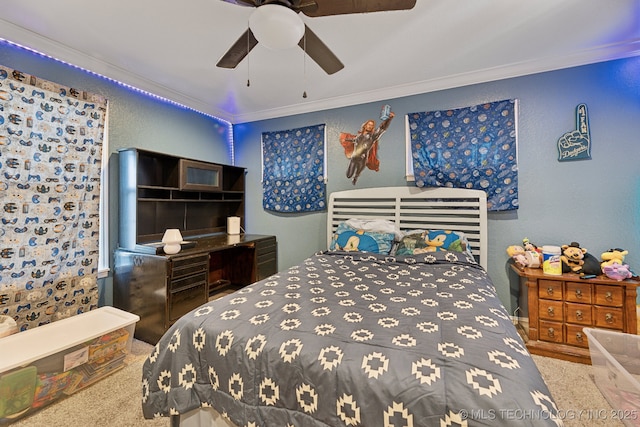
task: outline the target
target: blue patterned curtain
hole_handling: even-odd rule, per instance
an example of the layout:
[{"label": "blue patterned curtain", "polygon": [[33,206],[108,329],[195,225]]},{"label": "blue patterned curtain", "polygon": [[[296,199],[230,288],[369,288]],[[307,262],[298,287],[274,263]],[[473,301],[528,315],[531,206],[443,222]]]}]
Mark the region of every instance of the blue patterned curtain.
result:
[{"label": "blue patterned curtain", "polygon": [[487,194],[488,209],[492,211],[512,210],[518,208],[518,185],[516,142],[516,100],[503,100],[465,108],[408,114],[409,131],[408,136],[411,149],[413,171],[416,185],[420,187],[426,186],[468,188],[484,190]]},{"label": "blue patterned curtain", "polygon": [[98,306],[99,215],[101,162],[107,100],[101,96],[61,85],[15,70],[0,66],[0,198],[2,209],[0,236],[4,242],[0,253],[0,315],[12,316],[21,331],[87,311]]},{"label": "blue patterned curtain", "polygon": [[326,209],[325,157],[325,125],[321,124],[289,130],[262,133],[263,169],[263,209],[279,212],[288,213],[318,211]]}]

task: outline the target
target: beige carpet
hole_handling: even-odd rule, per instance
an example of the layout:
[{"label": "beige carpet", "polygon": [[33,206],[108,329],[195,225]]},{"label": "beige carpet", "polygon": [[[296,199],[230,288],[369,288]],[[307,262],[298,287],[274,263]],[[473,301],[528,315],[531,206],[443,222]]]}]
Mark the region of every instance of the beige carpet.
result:
[{"label": "beige carpet", "polygon": [[170,418],[162,418],[151,420],[145,420],[142,414],[141,401],[141,387],[142,365],[147,356],[151,353],[153,346],[138,340],[134,339],[130,353],[125,361],[125,367],[102,380],[68,397],[62,399],[29,416],[16,421],[10,427],[103,427],[107,426],[130,427],[154,427],[159,426],[166,427],[170,426]]},{"label": "beige carpet", "polygon": [[625,426],[622,422],[611,418],[611,407],[595,385],[592,374],[593,369],[591,365],[580,364],[541,356],[533,355],[535,361],[556,402],[565,426],[570,427],[595,426]]},{"label": "beige carpet", "polygon": [[[34,414],[15,422],[11,427],[55,427],[96,426],[140,427],[170,426],[170,420],[166,418],[147,420],[142,417],[141,402],[141,388],[140,384],[142,364],[153,347],[147,344],[134,339],[131,353],[128,357],[126,367],[101,381],[53,404]],[[571,427],[594,426],[622,426],[622,424],[608,419],[589,419],[588,414],[609,413],[610,407],[597,388],[590,377],[592,370],[591,366],[534,355],[534,359],[550,389],[559,408],[563,410],[565,426]]]}]

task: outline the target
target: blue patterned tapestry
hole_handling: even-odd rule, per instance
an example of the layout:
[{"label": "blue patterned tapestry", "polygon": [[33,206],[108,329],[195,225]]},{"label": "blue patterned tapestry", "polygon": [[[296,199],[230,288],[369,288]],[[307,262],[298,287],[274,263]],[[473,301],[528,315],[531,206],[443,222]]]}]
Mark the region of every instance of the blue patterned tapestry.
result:
[{"label": "blue patterned tapestry", "polygon": [[263,169],[263,209],[279,212],[289,213],[319,211],[326,209],[325,157],[325,125],[321,124],[295,129],[262,133]]},{"label": "blue patterned tapestry", "polygon": [[425,186],[467,188],[484,190],[487,194],[488,209],[492,211],[512,210],[518,208],[518,175],[516,147],[516,100],[503,100],[464,108],[408,114],[409,133],[413,169],[416,186],[421,187]]}]

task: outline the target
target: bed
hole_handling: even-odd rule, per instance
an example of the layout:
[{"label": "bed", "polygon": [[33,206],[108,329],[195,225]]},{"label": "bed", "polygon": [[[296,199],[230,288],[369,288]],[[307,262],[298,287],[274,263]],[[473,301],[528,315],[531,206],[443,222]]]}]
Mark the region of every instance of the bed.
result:
[{"label": "bed", "polygon": [[[391,187],[334,192],[330,197],[327,219],[327,250],[313,254],[298,265],[200,307],[184,316],[166,332],[144,364],[142,383],[144,417],[172,416],[172,422],[185,426],[314,426],[355,426],[562,425],[554,400],[486,274],[487,252],[486,197],[482,191],[464,189]],[[379,233],[378,224],[394,225],[395,240],[389,254],[357,250],[338,244],[341,230],[355,220],[360,236]],[[414,245],[405,237],[435,231],[452,230],[465,241],[461,248],[451,243],[448,250]]]}]

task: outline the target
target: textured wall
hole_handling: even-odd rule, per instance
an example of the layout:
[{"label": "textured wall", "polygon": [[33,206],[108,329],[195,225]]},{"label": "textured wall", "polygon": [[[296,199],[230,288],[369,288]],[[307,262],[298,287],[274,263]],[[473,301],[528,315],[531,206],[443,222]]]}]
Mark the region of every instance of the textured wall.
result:
[{"label": "textured wall", "polygon": [[[513,313],[517,306],[518,286],[508,279],[506,246],[520,243],[525,236],[538,245],[578,242],[599,258],[601,253],[614,246],[630,250],[626,260],[640,273],[640,57],[627,59],[458,88],[375,103],[234,126],[237,163],[248,168],[247,225],[250,232],[277,234],[281,269],[299,262],[308,254],[326,247],[325,214],[279,215],[263,211],[261,205],[260,162],[260,132],[294,128],[315,123],[326,123],[329,149],[328,193],[354,187],[345,175],[347,162],[338,138],[340,132],[355,132],[364,120],[378,117],[382,105],[389,102],[396,116],[380,144],[380,172],[365,171],[355,188],[405,185],[404,115],[411,112],[463,107],[500,99],[517,98],[519,102],[518,137],[520,210],[489,214],[489,271],[508,310]],[[565,132],[575,129],[575,107],[581,103],[587,104],[591,128],[592,160],[558,162],[557,141]]]},{"label": "textured wall", "polygon": [[[527,237],[539,245],[577,241],[596,255],[614,246],[630,250],[627,260],[636,270],[640,270],[640,147],[640,57],[603,63],[361,105],[234,126],[236,164],[247,168],[247,228],[250,233],[276,234],[279,241],[279,268],[286,268],[301,261],[308,254],[326,247],[326,212],[293,216],[264,212],[261,205],[260,132],[287,129],[321,123],[326,123],[329,149],[328,192],[354,187],[345,175],[347,160],[338,140],[340,132],[355,132],[366,119],[378,117],[382,104],[389,103],[397,115],[380,143],[379,157],[381,162],[380,172],[365,171],[355,188],[405,185],[404,118],[405,113],[468,106],[488,101],[511,98],[519,98],[519,179],[520,208],[517,212],[492,213],[489,217],[489,271],[507,308],[512,312],[517,306],[517,288],[508,281],[505,248]],[[136,147],[224,163],[231,162],[225,126],[213,119],[130,91],[113,83],[45,58],[0,44],[0,63],[49,80],[102,94],[110,100],[110,253],[117,245],[117,148]],[[584,102],[589,108],[592,145],[592,161],[557,162],[556,140],[575,126],[575,106]],[[110,279],[105,279],[101,290],[103,303],[111,303]]]},{"label": "textured wall", "polygon": [[[230,138],[228,123],[179,107],[129,89],[116,83],[44,57],[0,42],[0,64],[61,84],[102,95],[109,100],[110,121],[109,128],[109,218],[109,259],[118,244],[118,164],[117,150],[123,148],[134,147],[210,161],[230,164],[232,157],[228,142]],[[111,276],[100,281],[100,305],[112,305],[112,287]]]}]

